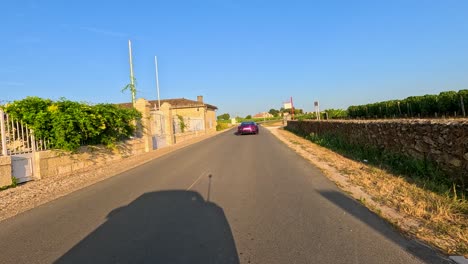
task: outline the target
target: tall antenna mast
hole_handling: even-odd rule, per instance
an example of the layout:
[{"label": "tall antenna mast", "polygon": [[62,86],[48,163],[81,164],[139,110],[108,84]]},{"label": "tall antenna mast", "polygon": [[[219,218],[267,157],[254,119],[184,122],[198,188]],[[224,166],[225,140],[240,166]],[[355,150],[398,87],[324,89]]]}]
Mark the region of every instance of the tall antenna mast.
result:
[{"label": "tall antenna mast", "polygon": [[132,104],[134,107],[135,103],[135,92],[134,75],[133,71],[132,54],[131,42],[129,39],[128,43],[129,49],[129,55],[130,73],[130,80],[131,86],[130,88],[132,96]]},{"label": "tall antenna mast", "polygon": [[158,109],[159,111],[161,106],[160,103],[160,95],[159,84],[158,71],[158,67],[157,56],[155,56],[155,65],[156,81],[157,94],[158,104]]}]

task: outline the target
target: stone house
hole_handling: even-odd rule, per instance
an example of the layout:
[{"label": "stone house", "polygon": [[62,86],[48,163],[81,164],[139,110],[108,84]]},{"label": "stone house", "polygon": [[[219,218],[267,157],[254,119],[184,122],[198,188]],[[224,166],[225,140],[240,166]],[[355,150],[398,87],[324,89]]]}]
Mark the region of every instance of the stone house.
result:
[{"label": "stone house", "polygon": [[[168,145],[183,141],[187,139],[208,133],[215,132],[217,124],[216,113],[217,107],[213,105],[205,103],[202,96],[197,96],[197,101],[184,98],[171,99],[153,100],[138,99],[135,105],[136,109],[143,113],[143,127],[145,127],[145,133],[152,138],[147,140],[153,142],[153,149],[159,148]],[[118,105],[129,108],[133,107],[131,103],[118,104]]]},{"label": "stone house", "polygon": [[263,113],[258,113],[253,116],[253,118],[268,118],[273,117],[273,115],[267,112],[261,112]]},{"label": "stone house", "polygon": [[[212,131],[216,131],[217,120],[216,117],[216,112],[218,108],[215,106],[210,104],[204,103],[203,96],[197,96],[197,101],[184,98],[170,99],[160,99],[161,109],[164,103],[169,104],[170,114],[175,121],[175,117],[181,116],[186,122],[192,120],[203,120],[201,126],[197,124],[197,129],[200,130]],[[158,108],[158,100],[148,100],[149,107],[151,111],[163,110]],[[133,104],[129,103],[121,103],[120,106],[127,108],[131,108]],[[187,130],[193,130],[194,128],[189,126],[191,125],[187,124]]]},{"label": "stone house", "polygon": [[[181,116],[184,120],[187,126],[187,131],[199,130],[212,131],[216,131],[216,127],[217,123],[216,114],[217,107],[210,104],[204,103],[203,96],[198,96],[196,101],[188,99],[183,98],[173,99],[166,99],[160,100],[161,107],[164,103],[168,103],[170,106],[172,116],[175,117]],[[158,100],[151,100],[147,102],[150,102],[151,109],[158,110]],[[197,122],[195,121],[202,120],[202,123]]]}]

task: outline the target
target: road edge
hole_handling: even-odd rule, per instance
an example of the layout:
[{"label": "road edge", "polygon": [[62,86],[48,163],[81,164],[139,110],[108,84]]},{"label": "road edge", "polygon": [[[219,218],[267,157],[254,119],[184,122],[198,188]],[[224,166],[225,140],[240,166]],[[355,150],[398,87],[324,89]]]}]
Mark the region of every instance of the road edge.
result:
[{"label": "road edge", "polygon": [[113,177],[157,159],[179,150],[228,132],[235,128],[229,128],[224,130],[210,133],[184,141],[180,143],[137,155],[124,158],[117,161],[112,161],[96,166],[90,167],[85,170],[64,175],[27,182],[16,187],[0,191],[0,222],[37,207],[98,183],[105,180]]}]

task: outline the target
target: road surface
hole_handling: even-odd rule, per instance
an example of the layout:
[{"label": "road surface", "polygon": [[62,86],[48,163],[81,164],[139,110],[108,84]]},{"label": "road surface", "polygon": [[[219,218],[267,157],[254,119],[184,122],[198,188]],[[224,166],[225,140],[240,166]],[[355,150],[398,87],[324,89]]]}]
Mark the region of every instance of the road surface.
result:
[{"label": "road surface", "polygon": [[0,223],[0,263],[336,263],[446,263],[427,247],[406,239],[385,222],[342,192],[317,169],[277,140],[270,132],[262,128],[260,135],[235,136],[233,130],[179,150],[121,174],[6,220]]}]

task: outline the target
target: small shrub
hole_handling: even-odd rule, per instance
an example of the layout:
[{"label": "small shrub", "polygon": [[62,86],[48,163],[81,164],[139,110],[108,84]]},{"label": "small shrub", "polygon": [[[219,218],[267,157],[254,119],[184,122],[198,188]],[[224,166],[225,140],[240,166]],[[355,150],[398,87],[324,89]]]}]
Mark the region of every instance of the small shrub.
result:
[{"label": "small shrub", "polygon": [[217,126],[216,127],[216,131],[219,131],[227,129],[230,127],[229,124],[230,123],[218,122]]}]

